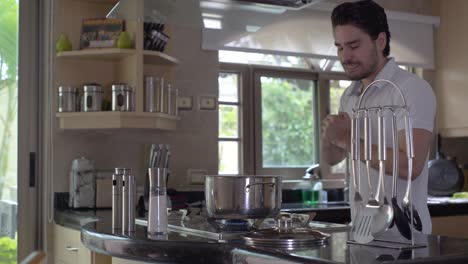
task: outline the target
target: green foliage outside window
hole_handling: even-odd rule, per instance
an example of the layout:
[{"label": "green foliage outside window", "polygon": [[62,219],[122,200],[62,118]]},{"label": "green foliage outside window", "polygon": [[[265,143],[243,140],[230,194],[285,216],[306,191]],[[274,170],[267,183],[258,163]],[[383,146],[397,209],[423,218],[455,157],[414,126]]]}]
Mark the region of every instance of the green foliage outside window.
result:
[{"label": "green foliage outside window", "polygon": [[[17,117],[18,88],[17,84],[18,42],[18,0],[0,0],[0,93],[0,199],[11,199],[16,200],[13,194],[3,193],[8,187],[17,185]],[[5,236],[0,239],[0,263],[17,263],[17,240]]]},{"label": "green foliage outside window", "polygon": [[0,239],[0,263],[16,264],[17,262],[17,241],[8,237],[3,237],[1,238]]},{"label": "green foliage outside window", "polygon": [[221,105],[219,107],[219,137],[223,137],[234,138],[238,136],[238,111],[237,106],[233,106]]},{"label": "green foliage outside window", "polygon": [[305,167],[317,162],[316,151],[317,146],[316,135],[314,108],[315,108],[312,90],[314,86],[313,81],[299,80],[295,80],[286,81],[285,79],[271,78],[262,78],[262,116],[263,162],[263,167]]},{"label": "green foliage outside window", "polygon": [[7,185],[16,185],[17,177],[16,155],[17,115],[17,73],[18,51],[18,2],[15,0],[0,0],[0,33],[0,125],[0,199],[4,197],[3,193]]}]

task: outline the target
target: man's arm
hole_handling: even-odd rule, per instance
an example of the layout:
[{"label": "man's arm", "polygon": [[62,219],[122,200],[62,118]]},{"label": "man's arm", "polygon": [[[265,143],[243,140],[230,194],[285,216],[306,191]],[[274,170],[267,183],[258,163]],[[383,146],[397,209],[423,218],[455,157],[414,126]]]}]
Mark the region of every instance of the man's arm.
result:
[{"label": "man's arm", "polygon": [[[414,153],[412,173],[411,179],[414,180],[420,175],[424,167],[431,142],[432,142],[432,133],[426,130],[415,128],[413,131],[413,145]],[[399,177],[406,180],[408,177],[408,162],[406,146],[405,130],[398,130],[398,156],[399,160],[398,165],[399,173]],[[386,150],[385,173],[391,176],[393,172],[393,148],[389,147]],[[371,167],[378,170],[379,169],[378,152],[378,144],[372,144],[372,156]],[[364,150],[364,143],[361,139],[360,148],[361,160],[363,160]]]},{"label": "man's arm", "polygon": [[[414,152],[413,165],[411,179],[413,180],[418,177],[421,173],[425,165],[426,160],[432,140],[432,133],[424,129],[415,128],[413,131],[413,146]],[[408,163],[406,146],[405,131],[401,129],[398,133],[399,137],[399,176],[404,179],[408,179]],[[393,160],[393,158],[390,159]]]}]

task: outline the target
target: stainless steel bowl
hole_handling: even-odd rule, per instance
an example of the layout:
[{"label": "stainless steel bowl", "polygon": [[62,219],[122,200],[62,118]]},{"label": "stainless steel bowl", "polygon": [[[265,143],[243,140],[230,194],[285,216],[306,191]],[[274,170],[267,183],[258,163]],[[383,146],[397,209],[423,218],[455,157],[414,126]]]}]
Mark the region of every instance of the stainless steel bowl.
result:
[{"label": "stainless steel bowl", "polygon": [[205,196],[207,213],[208,217],[218,219],[253,219],[271,217],[275,216],[280,212],[282,198],[281,195],[281,176],[250,176],[228,175],[207,175],[205,181]]}]

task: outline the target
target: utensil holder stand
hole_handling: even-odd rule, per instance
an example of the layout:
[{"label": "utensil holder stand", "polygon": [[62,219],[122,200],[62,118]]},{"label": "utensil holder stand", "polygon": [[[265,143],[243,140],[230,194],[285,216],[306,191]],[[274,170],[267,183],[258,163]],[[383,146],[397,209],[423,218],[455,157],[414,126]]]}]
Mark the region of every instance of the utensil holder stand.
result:
[{"label": "utensil holder stand", "polygon": [[[380,79],[369,84],[360,96],[356,107],[353,111],[351,130],[351,156],[353,163],[360,167],[363,161],[360,157],[361,148],[360,128],[361,127],[360,118],[364,120],[364,158],[366,165],[368,179],[369,197],[366,205],[363,200],[355,201],[357,209],[352,229],[350,233],[355,240],[348,241],[348,243],[377,247],[390,248],[404,250],[427,246],[415,243],[414,239],[415,221],[418,230],[423,229],[415,219],[420,220],[417,211],[413,210],[411,180],[408,180],[405,195],[400,205],[397,198],[396,184],[399,165],[398,150],[398,131],[396,115],[397,110],[404,110],[406,150],[408,161],[408,178],[411,176],[414,155],[411,119],[404,95],[399,87],[391,81]],[[392,85],[398,92],[404,104],[398,105],[374,106],[370,107],[361,107],[361,103],[368,89],[377,82],[385,82]],[[389,110],[392,114],[393,159],[393,180],[392,201],[389,205],[386,197],[384,185],[385,179],[386,144],[385,135],[385,114]],[[371,184],[370,165],[372,158],[372,136],[371,115],[374,111],[378,116],[378,136],[379,180],[375,189],[376,195],[374,196],[374,189]],[[397,225],[403,237],[412,237],[408,242],[377,239],[373,236],[379,237],[388,232],[389,224]],[[361,181],[361,169],[357,170],[353,165],[353,177],[356,195],[359,191],[361,184],[357,184],[356,177]],[[373,230],[375,216],[380,213],[385,217],[377,218],[377,230]],[[383,188],[384,200],[380,200],[380,192]]]}]

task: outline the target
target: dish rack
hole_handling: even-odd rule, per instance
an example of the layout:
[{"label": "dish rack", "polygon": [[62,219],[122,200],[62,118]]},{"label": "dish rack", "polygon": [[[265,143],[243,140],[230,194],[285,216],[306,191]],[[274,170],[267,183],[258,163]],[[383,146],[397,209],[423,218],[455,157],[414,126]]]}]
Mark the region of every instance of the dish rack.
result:
[{"label": "dish rack", "polygon": [[[397,111],[403,111],[405,124],[406,156],[408,163],[408,177],[412,176],[412,167],[414,155],[411,117],[405,98],[400,88],[393,82],[383,79],[378,79],[369,84],[360,96],[356,107],[353,111],[351,122],[351,168],[352,182],[354,186],[354,199],[349,203],[354,203],[353,226],[351,230],[352,239],[347,243],[398,249],[410,249],[427,246],[422,244],[415,244],[414,235],[414,230],[422,231],[422,224],[417,210],[413,208],[411,186],[411,180],[407,180],[406,192],[400,204],[397,198],[397,178],[399,174],[398,140]],[[361,107],[363,99],[371,86],[381,82],[385,82],[397,90],[402,100],[402,105],[390,105],[370,107]],[[385,163],[387,154],[385,121],[387,112],[391,117],[391,130],[393,154],[392,193],[391,202],[389,202],[385,193]],[[371,117],[372,112],[377,115],[377,126],[378,136],[377,140],[379,168],[379,175],[376,188],[374,189],[371,182],[372,140],[372,133],[373,121]],[[359,192],[361,188],[361,141],[360,134],[362,120],[364,122],[363,159],[366,165],[366,170],[369,192],[369,197],[367,201],[363,200]],[[409,240],[410,242],[375,239],[387,231],[394,224],[402,236]]]}]

